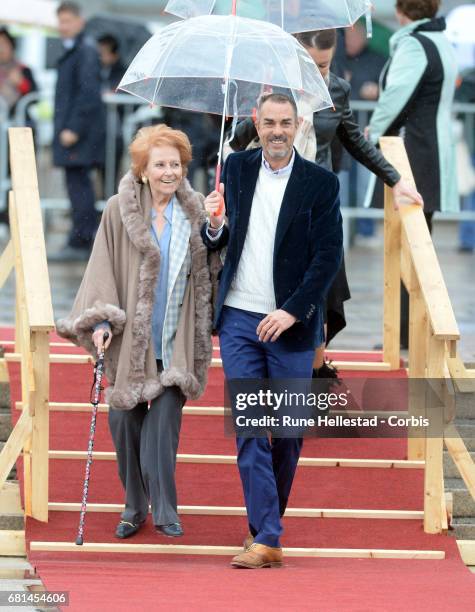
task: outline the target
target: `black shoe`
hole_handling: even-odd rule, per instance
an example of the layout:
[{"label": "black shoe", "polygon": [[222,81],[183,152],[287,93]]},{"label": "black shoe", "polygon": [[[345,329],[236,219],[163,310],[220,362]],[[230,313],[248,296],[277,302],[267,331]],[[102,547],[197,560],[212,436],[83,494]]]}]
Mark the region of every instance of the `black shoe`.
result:
[{"label": "black shoe", "polygon": [[90,248],[78,248],[72,247],[68,245],[62,249],[58,252],[48,255],[47,259],[51,262],[87,262],[89,258],[90,254]]},{"label": "black shoe", "polygon": [[180,523],[174,523],[166,525],[156,525],[155,527],[158,532],[160,532],[169,537],[180,537],[184,535],[183,529]]},{"label": "black shoe", "polygon": [[117,526],[115,533],[115,536],[120,539],[124,539],[130,537],[139,531],[143,524],[143,522],[136,524],[129,522],[121,520]]}]

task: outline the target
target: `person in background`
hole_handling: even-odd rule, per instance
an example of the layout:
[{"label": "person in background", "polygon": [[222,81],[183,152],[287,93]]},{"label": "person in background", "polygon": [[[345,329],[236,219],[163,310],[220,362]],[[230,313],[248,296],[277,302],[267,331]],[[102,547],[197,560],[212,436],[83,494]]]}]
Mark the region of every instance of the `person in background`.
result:
[{"label": "person in background", "polygon": [[101,73],[102,93],[115,92],[115,91],[126,70],[126,67],[121,58],[119,44],[118,40],[110,34],[106,34],[99,37],[97,41],[99,54],[101,65]]},{"label": "person in background", "polygon": [[[345,28],[344,33],[345,48],[344,67],[344,77],[351,85],[350,100],[376,101],[379,95],[379,77],[386,62],[385,57],[369,48],[365,27],[360,20],[351,28]],[[355,195],[355,200],[349,203],[353,206],[357,205],[361,206],[364,200],[370,177],[368,170],[352,160],[349,173],[350,183],[350,193]],[[356,233],[365,238],[371,238],[374,234],[374,219],[357,218],[356,223]]]},{"label": "person in background", "polygon": [[345,29],[345,59],[344,78],[351,84],[351,99],[358,100],[366,100],[373,101],[378,99],[379,93],[379,77],[386,62],[386,58],[368,47],[368,41],[365,28],[361,22],[357,22],[354,27]]},{"label": "person in background", "polygon": [[[462,210],[475,211],[475,190],[473,190],[473,179],[475,172],[475,154],[472,150],[472,167],[469,166],[470,161],[468,149],[465,138],[469,139],[471,135],[472,145],[475,141],[475,133],[467,134],[462,133],[461,137],[466,148],[464,152],[467,162],[467,166],[464,178],[469,184],[462,198]],[[475,67],[464,70],[461,75],[460,83],[455,96],[456,101],[463,103],[475,104]],[[475,221],[462,221],[459,226],[459,253],[472,254],[475,249]],[[458,163],[460,164],[461,160],[459,155]]]},{"label": "person in background", "polygon": [[[32,72],[29,68],[18,61],[15,56],[16,42],[14,38],[6,28],[0,27],[0,97],[6,105],[8,116],[13,117],[15,110],[20,99],[24,96],[32,92],[37,91],[37,87]],[[0,201],[0,223],[9,224],[7,205],[6,201]],[[26,118],[27,120],[26,124],[34,129],[34,121],[27,112]]]},{"label": "person in background", "polygon": [[[116,90],[126,70],[126,66],[121,59],[119,44],[118,40],[113,36],[108,33],[98,38],[97,42],[101,65],[101,88],[102,94],[115,93]],[[124,116],[124,109],[123,105],[117,105],[117,111],[118,127],[116,135],[115,150],[115,170],[114,175],[115,179],[114,184],[117,185],[121,174],[121,164],[124,148],[123,136],[121,127]],[[101,176],[104,190],[105,169],[101,168]]]},{"label": "person in background", "polygon": [[67,245],[60,252],[48,258],[57,261],[87,261],[93,242],[98,222],[98,217],[95,207],[95,196],[91,175],[92,169],[104,163],[105,120],[105,110],[101,98],[100,64],[95,42],[86,37],[84,31],[84,20],[79,6],[73,2],[62,2],[57,9],[59,33],[63,41],[64,52],[58,63],[58,74],[55,95],[53,155],[55,165],[65,169],[66,186],[72,209],[72,226]]},{"label": "person in background", "polygon": [[31,70],[16,59],[15,54],[16,45],[15,40],[6,28],[0,27],[0,96],[7,104],[10,116],[13,116],[17,103],[22,97],[32,92],[37,91],[37,87]]},{"label": "person in background", "polygon": [[[382,91],[366,132],[371,142],[377,144],[381,136],[398,136],[403,129],[404,142],[416,184],[424,200],[424,212],[429,230],[432,231],[432,220],[435,211],[454,212],[459,210],[459,198],[457,185],[455,147],[452,129],[452,109],[458,70],[454,49],[444,33],[446,23],[443,17],[436,18],[441,0],[396,0],[396,16],[402,28],[390,38],[390,59],[381,77]],[[401,297],[401,348],[408,348],[409,314],[409,298],[404,286]]]}]

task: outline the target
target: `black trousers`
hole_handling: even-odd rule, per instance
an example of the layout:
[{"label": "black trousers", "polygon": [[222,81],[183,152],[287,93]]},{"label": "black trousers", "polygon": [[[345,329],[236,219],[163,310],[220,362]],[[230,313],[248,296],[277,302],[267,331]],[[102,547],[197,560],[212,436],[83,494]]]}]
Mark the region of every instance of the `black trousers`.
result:
[{"label": "black trousers", "polygon": [[177,496],[175,480],[176,457],[182,418],[182,408],[186,399],[178,387],[167,387],[163,393],[152,401],[150,407],[145,403],[141,403],[131,410],[121,410],[109,409],[109,425],[116,451],[120,479],[125,490],[125,508],[121,516],[123,520],[136,524],[144,521],[147,516],[150,502],[152,510],[153,523],[158,526],[179,522],[177,511]]},{"label": "black trousers", "polygon": [[65,167],[66,187],[71,204],[72,216],[72,227],[69,238],[68,243],[72,248],[90,248],[93,242],[98,223],[98,216],[95,207],[95,195],[91,175],[92,168],[88,166],[80,166],[76,167]]},{"label": "black trousers", "polygon": [[[401,312],[400,335],[400,343],[402,348],[407,349],[409,340],[409,294],[401,281]],[[430,234],[432,234],[433,227],[432,222],[434,211],[430,212],[425,212],[424,214]]]}]

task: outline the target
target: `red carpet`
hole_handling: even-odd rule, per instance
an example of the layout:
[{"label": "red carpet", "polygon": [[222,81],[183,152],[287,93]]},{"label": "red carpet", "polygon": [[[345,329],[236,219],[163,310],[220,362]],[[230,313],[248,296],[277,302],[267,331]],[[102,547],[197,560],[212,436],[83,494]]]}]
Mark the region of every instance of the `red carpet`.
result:
[{"label": "red carpet", "polygon": [[[287,559],[284,569],[258,572],[234,571],[229,568],[227,557],[182,557],[158,555],[30,552],[29,557],[49,590],[69,590],[71,604],[64,610],[95,612],[143,610],[264,610],[289,609],[337,611],[462,610],[472,609],[475,592],[475,579],[461,562],[454,538],[424,534],[421,520],[315,519],[285,518],[283,545],[288,547],[363,548],[445,550],[447,559],[441,561],[413,560]],[[418,469],[334,468],[301,467],[298,471],[289,506],[294,507],[423,510],[423,471]],[[236,465],[178,463],[177,483],[180,505],[244,505]],[[314,439],[305,441],[303,457],[405,459],[406,441],[395,439]],[[223,417],[185,415],[183,422],[179,453],[235,454],[234,440],[225,436]],[[246,518],[183,515],[185,536],[176,543],[239,546],[246,531]],[[51,369],[51,401],[88,402],[92,366],[52,364]],[[51,412],[50,448],[56,450],[86,450],[91,416],[83,413]],[[50,460],[50,502],[80,502],[85,462],[76,460]],[[51,512],[48,525],[29,519],[27,523],[26,541],[73,541],[76,535],[78,512]],[[89,502],[122,503],[123,496],[115,462],[98,460],[93,463]],[[119,514],[91,512],[87,515],[85,537],[86,542],[117,542],[112,535]],[[189,405],[223,406],[222,371],[215,368],[211,371],[205,396]],[[98,416],[95,451],[113,451],[107,424],[107,413]],[[147,524],[130,542],[171,544],[170,540],[155,533],[149,516]],[[10,363],[12,402],[20,399],[19,365]],[[378,354],[342,355],[340,359],[378,359]],[[0,330],[0,338],[12,337],[12,330]],[[60,347],[52,347],[52,352],[74,352]],[[365,377],[364,373],[351,373],[352,377]],[[402,369],[396,376],[404,377]]]}]

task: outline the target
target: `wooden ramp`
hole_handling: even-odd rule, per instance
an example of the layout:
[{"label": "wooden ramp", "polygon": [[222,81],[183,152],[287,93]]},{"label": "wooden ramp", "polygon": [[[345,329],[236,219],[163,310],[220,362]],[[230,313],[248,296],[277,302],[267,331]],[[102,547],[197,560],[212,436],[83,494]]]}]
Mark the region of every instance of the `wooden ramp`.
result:
[{"label": "wooden ramp", "polygon": [[[213,452],[213,446],[223,435],[223,409],[214,386],[209,393],[214,401],[186,407],[184,421],[192,424],[178,456],[177,475],[186,534],[181,544],[160,544],[150,525],[130,543],[113,542],[114,513],[119,513],[122,496],[106,426],[108,407],[101,404],[85,544],[81,548],[72,544],[84,469],[85,450],[64,446],[63,440],[88,439],[81,420],[91,410],[83,401],[89,394],[92,357],[50,336],[53,323],[31,132],[21,129],[11,130],[13,189],[9,200],[13,239],[0,259],[0,286],[13,269],[17,279],[17,325],[2,366],[10,369],[17,425],[0,458],[0,480],[22,452],[27,545],[31,558],[47,554],[79,558],[86,553],[221,556],[239,552],[246,525],[234,451]],[[342,451],[352,445],[351,440],[341,440],[342,454],[302,456],[291,504],[284,520],[286,532],[285,552],[288,557],[315,557],[440,560],[446,555],[447,514],[442,467],[443,435],[411,438],[399,456],[349,457]],[[385,234],[383,352],[379,356],[369,352],[364,359],[352,354],[335,360],[344,375],[355,372],[388,377],[401,372],[399,348],[400,279],[409,290],[411,326],[408,377],[440,380],[437,392],[443,404],[450,403],[453,377],[471,378],[457,357],[458,328],[421,208],[410,203],[394,212],[391,190],[385,190]],[[446,429],[446,443],[472,495],[475,491],[475,467],[452,425]],[[383,139],[382,150],[409,183],[414,180],[400,139]],[[418,416],[427,414],[424,398],[411,396],[406,414]],[[197,418],[209,420],[214,436],[203,442]],[[222,375],[219,350],[216,346],[210,376]],[[206,452],[188,452],[186,444],[205,442]],[[56,374],[54,403],[50,392],[49,373]],[[334,503],[319,503],[325,496]],[[442,422],[433,423],[442,430]]]}]

